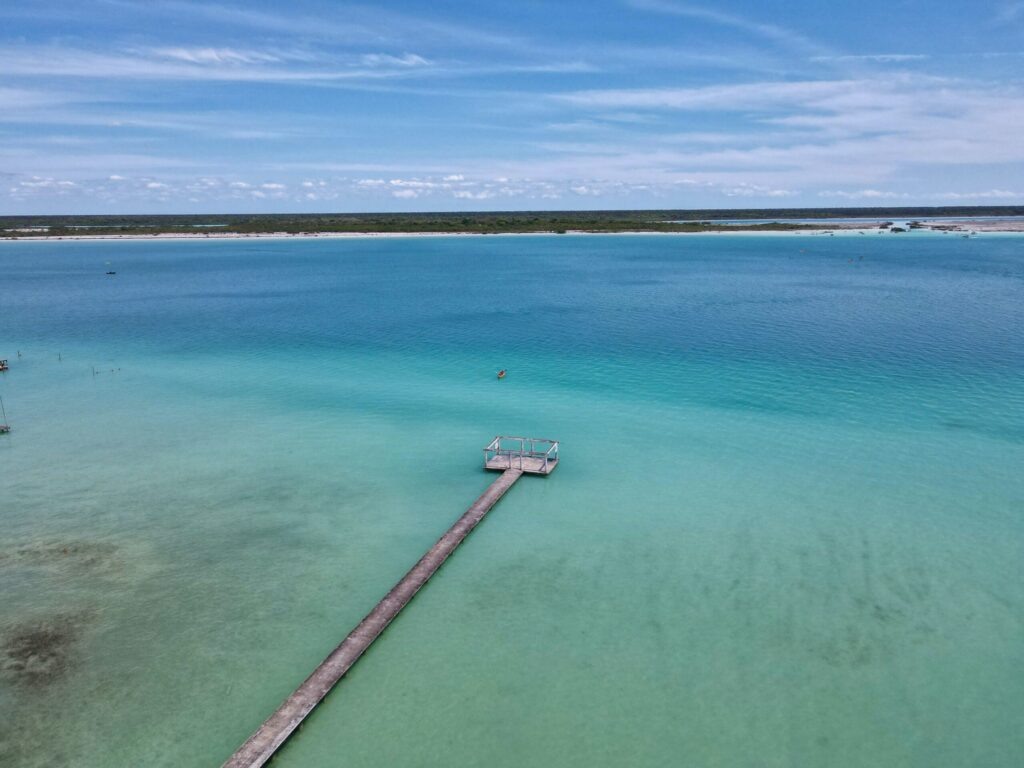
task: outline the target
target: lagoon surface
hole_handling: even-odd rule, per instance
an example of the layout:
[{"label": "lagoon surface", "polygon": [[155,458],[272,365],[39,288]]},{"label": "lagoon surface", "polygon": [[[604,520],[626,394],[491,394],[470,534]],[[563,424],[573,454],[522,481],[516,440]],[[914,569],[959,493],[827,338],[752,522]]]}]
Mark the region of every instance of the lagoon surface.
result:
[{"label": "lagoon surface", "polygon": [[0,243],[0,357],[12,358],[0,388],[13,432],[0,438],[0,762],[7,768],[219,765],[344,636],[488,484],[480,449],[498,432],[560,439],[563,462],[550,478],[523,477],[285,748],[279,766],[826,766],[830,768],[1019,766],[1024,737],[1024,236],[953,238],[914,232],[904,236],[579,236]]}]

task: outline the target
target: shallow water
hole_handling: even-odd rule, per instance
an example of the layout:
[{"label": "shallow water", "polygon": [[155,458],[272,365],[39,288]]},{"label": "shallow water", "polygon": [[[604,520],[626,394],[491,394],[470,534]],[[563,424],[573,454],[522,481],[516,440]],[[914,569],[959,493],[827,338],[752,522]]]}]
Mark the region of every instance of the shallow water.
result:
[{"label": "shallow water", "polygon": [[912,237],[570,236],[278,241],[0,243],[0,357],[13,358],[0,388],[14,431],[0,439],[0,751],[5,767],[216,765],[230,754],[488,484],[479,449],[497,432],[559,438],[565,459],[552,477],[522,479],[280,754],[281,766],[479,765],[914,766],[1016,766],[1024,749],[1024,355],[1024,237]]}]

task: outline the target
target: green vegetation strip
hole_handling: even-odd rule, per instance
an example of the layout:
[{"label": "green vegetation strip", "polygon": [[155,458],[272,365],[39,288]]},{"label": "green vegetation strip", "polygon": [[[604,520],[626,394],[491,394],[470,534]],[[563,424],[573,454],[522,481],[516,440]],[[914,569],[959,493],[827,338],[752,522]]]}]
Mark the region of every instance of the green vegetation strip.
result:
[{"label": "green vegetation strip", "polygon": [[[482,234],[560,232],[675,232],[824,229],[836,226],[828,223],[757,222],[766,219],[816,219],[861,218],[871,220],[906,220],[929,217],[1024,216],[1024,207],[1003,206],[997,207],[775,209],[518,212],[298,214],[276,214],[73,216],[0,216],[0,237],[30,238],[44,236],[194,234],[259,234],[276,233],[299,234],[334,233],[477,233]],[[727,224],[723,222],[750,219],[750,224]]]}]

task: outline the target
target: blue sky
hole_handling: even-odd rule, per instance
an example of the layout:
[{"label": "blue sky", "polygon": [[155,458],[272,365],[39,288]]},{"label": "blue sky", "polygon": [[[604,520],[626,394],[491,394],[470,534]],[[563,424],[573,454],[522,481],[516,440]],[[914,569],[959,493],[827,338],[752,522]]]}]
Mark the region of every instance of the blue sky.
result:
[{"label": "blue sky", "polygon": [[467,210],[993,204],[1024,204],[1024,1],[889,0],[695,3],[655,0],[380,3],[153,0],[6,0],[0,4],[0,213]]}]

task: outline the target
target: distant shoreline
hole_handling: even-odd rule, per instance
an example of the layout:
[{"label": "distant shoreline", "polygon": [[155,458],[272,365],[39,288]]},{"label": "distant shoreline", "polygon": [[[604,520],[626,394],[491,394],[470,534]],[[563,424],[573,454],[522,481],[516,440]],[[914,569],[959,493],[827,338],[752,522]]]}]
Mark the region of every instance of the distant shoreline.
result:
[{"label": "distant shoreline", "polygon": [[432,237],[481,235],[636,234],[838,234],[852,232],[884,232],[889,228],[959,232],[1024,232],[1024,206],[972,206],[916,208],[718,209],[608,210],[604,211],[489,211],[396,213],[314,213],[202,214],[0,215],[0,240],[198,240],[235,239]]},{"label": "distant shoreline", "polygon": [[42,242],[75,241],[158,240],[162,241],[179,240],[197,241],[267,239],[380,239],[413,238],[538,236],[621,235],[663,235],[668,236],[714,234],[758,234],[762,235],[823,234],[822,230],[754,230],[739,228],[723,229],[696,231],[659,231],[655,230],[601,231],[572,230],[562,231],[508,232],[474,232],[470,231],[454,232],[334,232],[304,233],[275,232],[257,233],[159,233],[75,235],[42,235],[2,236],[0,240],[22,242],[38,241]]},{"label": "distant shoreline", "polygon": [[[877,226],[868,227],[854,224],[837,224],[833,226],[820,225],[785,228],[748,227],[741,225],[726,225],[695,230],[653,230],[635,229],[613,230],[551,230],[495,232],[458,231],[448,232],[419,231],[359,232],[286,232],[280,231],[258,232],[196,232],[74,234],[51,235],[47,234],[1,234],[0,241],[17,242],[94,241],[159,241],[182,240],[196,241],[266,239],[368,239],[430,237],[541,236],[570,235],[643,235],[686,236],[695,235],[826,236],[834,234],[893,234],[890,230]],[[945,232],[952,234],[1024,234],[1024,220],[999,220],[970,221],[961,219],[956,221],[938,221],[924,222],[914,227],[916,231]]]}]

